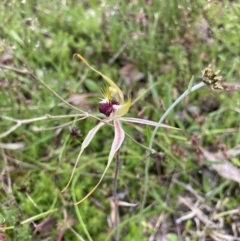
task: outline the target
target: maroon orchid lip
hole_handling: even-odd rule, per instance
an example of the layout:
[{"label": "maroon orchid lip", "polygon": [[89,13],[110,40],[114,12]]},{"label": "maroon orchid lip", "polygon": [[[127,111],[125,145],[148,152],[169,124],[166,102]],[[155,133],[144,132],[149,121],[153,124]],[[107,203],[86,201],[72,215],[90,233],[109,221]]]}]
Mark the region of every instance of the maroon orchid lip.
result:
[{"label": "maroon orchid lip", "polygon": [[109,117],[112,112],[114,112],[115,108],[114,109],[114,105],[118,105],[120,104],[116,101],[111,101],[113,100],[105,102],[100,102],[99,109],[99,111],[108,117]]}]

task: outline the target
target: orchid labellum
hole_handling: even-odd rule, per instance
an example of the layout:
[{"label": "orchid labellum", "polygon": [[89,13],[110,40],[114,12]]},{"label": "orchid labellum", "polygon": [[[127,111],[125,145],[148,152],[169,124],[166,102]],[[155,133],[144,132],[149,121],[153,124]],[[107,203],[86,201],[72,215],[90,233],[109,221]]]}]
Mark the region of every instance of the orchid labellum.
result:
[{"label": "orchid labellum", "polygon": [[76,168],[84,149],[88,146],[95,135],[100,128],[105,125],[105,123],[113,122],[114,130],[115,134],[109,154],[108,159],[107,165],[99,181],[95,187],[81,200],[74,205],[76,205],[80,203],[90,196],[93,192],[98,186],[101,182],[104,176],[110,165],[115,154],[121,146],[123,142],[125,137],[125,133],[121,126],[121,122],[130,122],[148,125],[159,127],[174,128],[169,126],[148,120],[130,117],[122,117],[129,112],[131,104],[131,98],[128,98],[126,102],[125,102],[123,94],[121,90],[112,80],[95,69],[91,66],[89,64],[79,53],[75,55],[90,68],[101,76],[107,83],[109,85],[102,90],[103,97],[99,104],[99,111],[104,114],[106,118],[99,122],[94,128],[89,131],[82,144],[80,152],[77,159],[69,181],[67,185],[63,190],[64,191],[69,185],[71,181]]}]

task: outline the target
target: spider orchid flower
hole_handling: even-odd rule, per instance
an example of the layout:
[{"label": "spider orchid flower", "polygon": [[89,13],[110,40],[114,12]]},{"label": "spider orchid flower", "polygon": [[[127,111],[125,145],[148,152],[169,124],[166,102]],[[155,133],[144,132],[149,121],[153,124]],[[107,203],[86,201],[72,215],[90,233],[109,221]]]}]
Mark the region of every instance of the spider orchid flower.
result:
[{"label": "spider orchid flower", "polygon": [[101,75],[103,79],[107,82],[109,86],[105,87],[102,91],[103,97],[99,104],[99,111],[104,114],[106,118],[99,122],[94,128],[90,130],[82,143],[80,152],[77,159],[67,186],[62,190],[62,192],[68,187],[73,177],[76,168],[82,154],[85,149],[90,143],[96,134],[99,129],[107,123],[113,122],[114,130],[115,134],[114,138],[108,158],[107,165],[99,181],[96,185],[85,197],[75,204],[76,205],[82,202],[91,195],[101,182],[109,167],[115,154],[121,146],[123,142],[125,137],[125,133],[121,126],[121,122],[129,122],[142,124],[149,125],[157,127],[163,127],[177,129],[173,127],[148,120],[130,117],[122,117],[129,112],[131,104],[131,98],[128,98],[126,102],[125,102],[123,94],[121,90],[112,80],[95,69],[91,66],[89,64],[80,54],[76,54],[77,57],[86,65],[91,69]]}]

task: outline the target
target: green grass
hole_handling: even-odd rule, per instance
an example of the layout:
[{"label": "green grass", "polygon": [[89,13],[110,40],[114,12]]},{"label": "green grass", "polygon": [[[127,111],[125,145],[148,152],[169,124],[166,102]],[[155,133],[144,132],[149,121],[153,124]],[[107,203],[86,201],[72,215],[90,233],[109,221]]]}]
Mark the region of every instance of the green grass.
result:
[{"label": "green grass", "polygon": [[[0,189],[0,224],[6,240],[82,240],[112,240],[114,232],[107,223],[107,218],[111,212],[110,204],[115,166],[114,160],[103,181],[90,198],[75,207],[74,203],[84,197],[96,184],[105,168],[113,137],[113,128],[107,125],[101,128],[82,156],[73,181],[65,193],[60,193],[68,182],[82,143],[88,131],[98,123],[93,117],[78,121],[80,113],[63,102],[36,79],[41,80],[64,100],[68,102],[72,100],[72,95],[76,94],[82,99],[76,107],[99,117],[98,108],[101,87],[105,84],[101,78],[73,56],[76,52],[85,57],[91,65],[115,81],[126,95],[138,100],[131,108],[129,116],[142,118],[158,121],[167,109],[188,87],[190,79],[193,75],[195,84],[201,81],[201,71],[211,63],[215,70],[220,69],[224,84],[239,84],[240,14],[240,4],[236,1],[162,1],[153,1],[152,5],[144,1],[65,1],[5,1],[0,5],[0,123],[0,135],[16,124],[16,120],[26,120],[51,115],[52,118],[24,123],[11,133],[0,139]],[[120,150],[120,159],[121,163],[118,181],[118,192],[123,194],[122,201],[139,204],[136,208],[120,207],[119,240],[148,240],[151,235],[159,233],[161,229],[155,230],[157,219],[163,226],[170,240],[197,240],[196,225],[193,217],[177,225],[176,220],[186,215],[191,209],[178,202],[180,196],[190,199],[193,204],[200,200],[199,210],[213,220],[214,212],[220,213],[237,209],[239,201],[239,184],[223,177],[211,168],[210,164],[198,152],[198,146],[212,153],[231,149],[240,144],[239,113],[231,108],[239,108],[239,90],[229,91],[217,91],[204,87],[188,95],[167,117],[165,123],[182,129],[179,131],[160,128],[155,138],[153,147],[156,153],[149,156],[149,152],[130,138],[126,138]],[[147,147],[150,141],[153,129],[142,125],[123,123],[124,130],[136,141]],[[231,227],[235,219],[229,214],[224,216],[224,228],[206,230],[204,221],[200,221],[200,229],[205,237],[216,237],[213,231],[234,236]],[[131,79],[124,78],[122,68],[134,63],[135,73]],[[6,149],[2,144],[23,143],[24,149]],[[69,127],[75,127],[79,132],[78,138],[71,135]],[[136,81],[137,72],[145,76]],[[190,107],[195,108],[197,114],[191,114]],[[42,225],[38,232],[33,225]],[[64,239],[59,235],[63,231]],[[145,198],[143,190],[147,190]]]}]

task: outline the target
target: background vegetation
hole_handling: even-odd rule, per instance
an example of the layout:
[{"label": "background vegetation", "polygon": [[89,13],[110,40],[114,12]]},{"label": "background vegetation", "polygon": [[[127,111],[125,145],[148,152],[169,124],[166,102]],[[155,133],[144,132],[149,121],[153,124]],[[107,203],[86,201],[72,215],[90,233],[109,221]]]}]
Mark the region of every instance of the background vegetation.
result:
[{"label": "background vegetation", "polygon": [[[98,116],[98,103],[101,96],[100,89],[104,84],[102,79],[72,56],[79,52],[97,69],[114,80],[133,100],[139,98],[128,115],[157,121],[180,94],[187,89],[192,75],[196,84],[201,81],[201,71],[211,63],[215,70],[221,69],[225,91],[216,91],[205,87],[191,94],[178,105],[166,120],[166,124],[181,128],[181,131],[159,129],[153,147],[157,153],[149,156],[149,152],[127,137],[120,151],[121,164],[118,182],[118,196],[121,201],[139,204],[135,207],[119,207],[120,221],[118,228],[119,240],[237,240],[240,235],[239,216],[239,156],[240,131],[239,126],[240,32],[240,1],[171,0],[167,1],[136,0],[128,1],[78,1],[74,0],[32,1],[3,0],[0,7],[0,136],[19,123],[19,127],[0,139],[0,189],[0,219],[1,229],[0,240],[110,240],[118,238],[109,221],[116,207],[112,203],[112,186],[115,167],[113,162],[104,180],[92,196],[78,206],[72,205],[94,187],[105,167],[114,132],[108,125],[101,129],[83,155],[71,186],[65,192],[61,193],[69,178],[84,137],[98,121],[90,118],[80,121],[72,115],[80,114],[62,102],[36,79],[39,78],[65,100],[80,109]],[[152,128],[139,125],[124,123],[123,128],[131,137],[145,146],[149,145]],[[59,118],[26,123],[16,121],[43,117],[48,114]],[[218,161],[219,165],[212,165],[212,161]],[[224,160],[225,166],[219,168]]]}]

